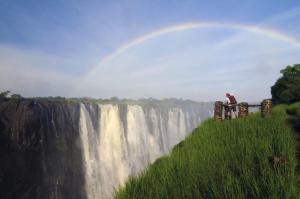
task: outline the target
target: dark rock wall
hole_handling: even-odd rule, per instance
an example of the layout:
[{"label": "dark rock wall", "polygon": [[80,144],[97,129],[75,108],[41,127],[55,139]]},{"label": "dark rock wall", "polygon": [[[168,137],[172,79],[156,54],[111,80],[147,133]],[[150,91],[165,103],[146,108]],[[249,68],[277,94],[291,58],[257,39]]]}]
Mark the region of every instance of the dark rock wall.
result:
[{"label": "dark rock wall", "polygon": [[0,199],[85,199],[86,195],[84,188],[84,176],[79,136],[79,104],[61,101],[33,100],[20,99],[18,100],[8,100],[2,99],[0,103]]}]

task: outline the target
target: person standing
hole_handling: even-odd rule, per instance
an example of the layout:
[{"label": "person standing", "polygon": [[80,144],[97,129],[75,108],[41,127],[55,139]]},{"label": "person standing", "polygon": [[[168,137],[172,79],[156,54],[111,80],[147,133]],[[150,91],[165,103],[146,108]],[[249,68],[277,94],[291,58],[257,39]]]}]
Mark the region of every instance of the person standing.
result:
[{"label": "person standing", "polygon": [[234,94],[232,93],[226,93],[225,96],[226,94],[226,99],[225,104],[227,104],[229,108],[230,114],[231,116],[231,112],[232,110],[236,119],[238,116],[236,109],[237,103],[237,101]]}]

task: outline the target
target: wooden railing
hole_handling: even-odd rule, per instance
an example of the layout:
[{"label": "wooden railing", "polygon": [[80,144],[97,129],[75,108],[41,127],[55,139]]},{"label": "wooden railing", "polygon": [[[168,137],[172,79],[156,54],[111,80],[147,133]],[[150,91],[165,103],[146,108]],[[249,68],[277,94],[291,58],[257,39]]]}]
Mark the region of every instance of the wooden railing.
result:
[{"label": "wooden railing", "polygon": [[[270,99],[266,99],[262,101],[261,104],[248,104],[247,102],[243,102],[236,104],[229,104],[231,105],[225,104],[221,101],[217,101],[215,102],[214,115],[214,119],[217,121],[221,121],[224,119],[231,119],[232,117],[232,110],[233,106],[239,107],[238,108],[238,117],[241,118],[248,116],[249,112],[249,107],[256,107],[260,108],[262,117],[265,117],[271,114],[272,101]],[[224,116],[223,114],[224,112]]]}]

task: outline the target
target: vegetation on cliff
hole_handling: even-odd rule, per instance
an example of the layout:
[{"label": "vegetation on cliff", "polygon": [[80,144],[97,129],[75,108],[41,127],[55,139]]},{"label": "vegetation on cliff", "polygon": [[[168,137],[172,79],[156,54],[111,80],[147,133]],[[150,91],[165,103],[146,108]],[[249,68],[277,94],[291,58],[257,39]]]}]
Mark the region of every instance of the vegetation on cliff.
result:
[{"label": "vegetation on cliff", "polygon": [[159,159],[138,176],[129,178],[125,185],[117,190],[114,197],[118,199],[130,198],[191,198],[297,198],[299,193],[297,186],[297,175],[295,171],[296,166],[295,147],[295,141],[291,130],[286,123],[287,115],[286,113],[287,105],[281,105],[274,108],[272,116],[265,118],[261,118],[259,114],[253,114],[246,118],[225,121],[221,123],[211,120],[207,120],[182,142],[175,147],[170,155]]},{"label": "vegetation on cliff", "polygon": [[42,102],[48,101],[57,102],[68,102],[78,104],[78,103],[101,104],[132,105],[140,105],[146,107],[170,107],[168,108],[177,107],[190,107],[192,108],[196,106],[199,107],[204,107],[213,106],[213,102],[200,102],[184,99],[171,98],[159,99],[152,98],[132,99],[120,99],[117,97],[111,97],[110,99],[104,98],[93,98],[89,97],[75,98],[70,98],[59,96],[36,97],[31,97],[27,98],[23,97],[19,94],[11,94],[10,96],[10,91],[0,91],[0,101],[10,100],[14,99],[16,100],[20,99],[29,100],[34,100]]},{"label": "vegetation on cliff", "polygon": [[298,102],[293,104],[292,104],[288,106],[287,111],[288,114],[293,115],[299,118],[300,120],[300,102]]}]

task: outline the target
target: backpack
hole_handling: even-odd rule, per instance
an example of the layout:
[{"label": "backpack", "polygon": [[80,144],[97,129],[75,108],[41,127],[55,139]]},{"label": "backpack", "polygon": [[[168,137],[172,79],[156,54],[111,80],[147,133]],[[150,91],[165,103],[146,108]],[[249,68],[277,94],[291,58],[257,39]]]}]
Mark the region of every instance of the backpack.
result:
[{"label": "backpack", "polygon": [[230,104],[237,104],[237,102],[234,96],[232,95],[229,96]]}]

